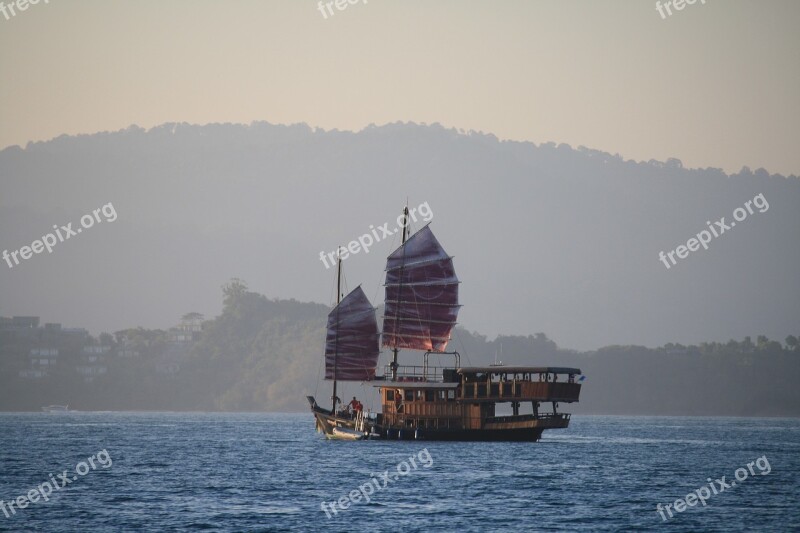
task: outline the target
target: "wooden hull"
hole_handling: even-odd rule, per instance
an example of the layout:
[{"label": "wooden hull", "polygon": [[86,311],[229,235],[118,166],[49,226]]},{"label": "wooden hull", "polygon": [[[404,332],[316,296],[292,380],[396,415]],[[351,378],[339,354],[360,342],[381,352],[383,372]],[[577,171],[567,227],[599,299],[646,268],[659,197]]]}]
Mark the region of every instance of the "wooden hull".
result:
[{"label": "wooden hull", "polygon": [[483,427],[477,429],[461,428],[411,428],[396,426],[375,427],[376,431],[385,439],[408,440],[476,441],[514,441],[535,442],[539,440],[544,430],[568,427],[569,420],[567,416],[554,417],[546,416],[538,418],[530,415],[501,417],[485,421]]},{"label": "wooden hull", "polygon": [[414,440],[437,441],[449,441],[520,442],[535,442],[540,439],[544,428],[525,428],[494,430],[485,429],[475,430],[419,429],[415,430],[386,428],[381,431],[381,438],[389,440]]}]

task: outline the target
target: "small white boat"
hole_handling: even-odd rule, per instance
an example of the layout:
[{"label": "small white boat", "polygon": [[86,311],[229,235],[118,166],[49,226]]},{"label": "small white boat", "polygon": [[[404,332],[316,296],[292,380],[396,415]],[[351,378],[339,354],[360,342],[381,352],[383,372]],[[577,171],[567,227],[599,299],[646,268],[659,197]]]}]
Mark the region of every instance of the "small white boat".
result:
[{"label": "small white boat", "polygon": [[368,436],[364,433],[352,429],[340,427],[334,427],[330,435],[326,435],[329,439],[348,440],[362,440]]},{"label": "small white boat", "polygon": [[42,409],[45,412],[51,412],[49,413],[58,412],[66,412],[70,411],[68,405],[50,405],[48,406],[43,406]]}]

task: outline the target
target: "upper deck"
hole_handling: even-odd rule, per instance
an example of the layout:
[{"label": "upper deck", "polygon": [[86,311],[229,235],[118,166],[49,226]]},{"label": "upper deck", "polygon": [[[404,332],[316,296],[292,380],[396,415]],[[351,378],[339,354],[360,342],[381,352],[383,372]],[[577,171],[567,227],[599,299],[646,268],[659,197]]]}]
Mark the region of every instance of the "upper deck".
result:
[{"label": "upper deck", "polygon": [[454,391],[445,395],[453,400],[470,403],[527,402],[579,402],[581,384],[576,381],[576,376],[581,374],[580,369],[565,367],[540,367],[498,366],[449,368],[443,367],[415,366],[398,367],[397,379],[393,381],[384,381],[374,384],[382,389],[412,390],[414,389],[442,390]]}]

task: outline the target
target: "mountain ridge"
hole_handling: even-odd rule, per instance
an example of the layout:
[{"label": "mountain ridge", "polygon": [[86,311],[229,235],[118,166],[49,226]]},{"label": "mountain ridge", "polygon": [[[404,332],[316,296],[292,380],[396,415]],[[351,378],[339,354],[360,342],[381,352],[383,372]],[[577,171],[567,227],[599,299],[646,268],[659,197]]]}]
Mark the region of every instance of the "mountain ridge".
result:
[{"label": "mountain ridge", "polygon": [[[248,279],[259,292],[278,298],[319,301],[331,293],[331,274],[318,259],[319,252],[353,239],[399,214],[402,203],[428,202],[434,214],[433,228],[446,250],[456,257],[456,269],[462,281],[463,325],[492,335],[546,330],[562,344],[584,350],[612,344],[662,345],[667,342],[691,343],[762,334],[778,339],[790,334],[800,315],[800,289],[789,269],[800,261],[796,232],[800,227],[800,181],[761,170],[729,175],[718,169],[685,169],[678,160],[636,162],[603,152],[559,144],[501,140],[489,133],[463,134],[443,126],[396,123],[349,132],[255,122],[248,125],[168,123],[148,130],[133,127],[111,133],[60,137],[0,151],[0,246],[12,251],[97,207],[113,201],[120,220],[94,228],[55,250],[11,269],[0,269],[0,313],[70,316],[93,331],[114,330],[132,323],[152,327],[168,324],[188,306],[212,315],[220,310],[211,288],[236,275]],[[771,207],[667,271],[657,255],[678,245],[760,192]],[[398,243],[386,241],[344,263],[347,278],[361,283],[372,300],[379,294],[384,258]],[[120,301],[111,315],[102,307]],[[69,272],[70,285],[58,281]]]}]

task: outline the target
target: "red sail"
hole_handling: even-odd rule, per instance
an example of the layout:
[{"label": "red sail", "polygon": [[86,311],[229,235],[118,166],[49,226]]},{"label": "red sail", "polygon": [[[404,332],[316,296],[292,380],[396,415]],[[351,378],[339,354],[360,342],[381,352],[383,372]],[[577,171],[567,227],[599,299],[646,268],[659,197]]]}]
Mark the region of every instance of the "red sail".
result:
[{"label": "red sail", "polygon": [[383,329],[383,346],[440,352],[445,350],[456,322],[459,308],[458,299],[458,282],[451,257],[447,255],[427,225],[411,237],[387,258],[385,311]]},{"label": "red sail", "polygon": [[345,381],[366,381],[374,378],[379,355],[379,340],[380,336],[375,315],[375,310],[359,286],[344,297],[328,316],[325,362],[326,370],[325,379],[333,379]]}]

